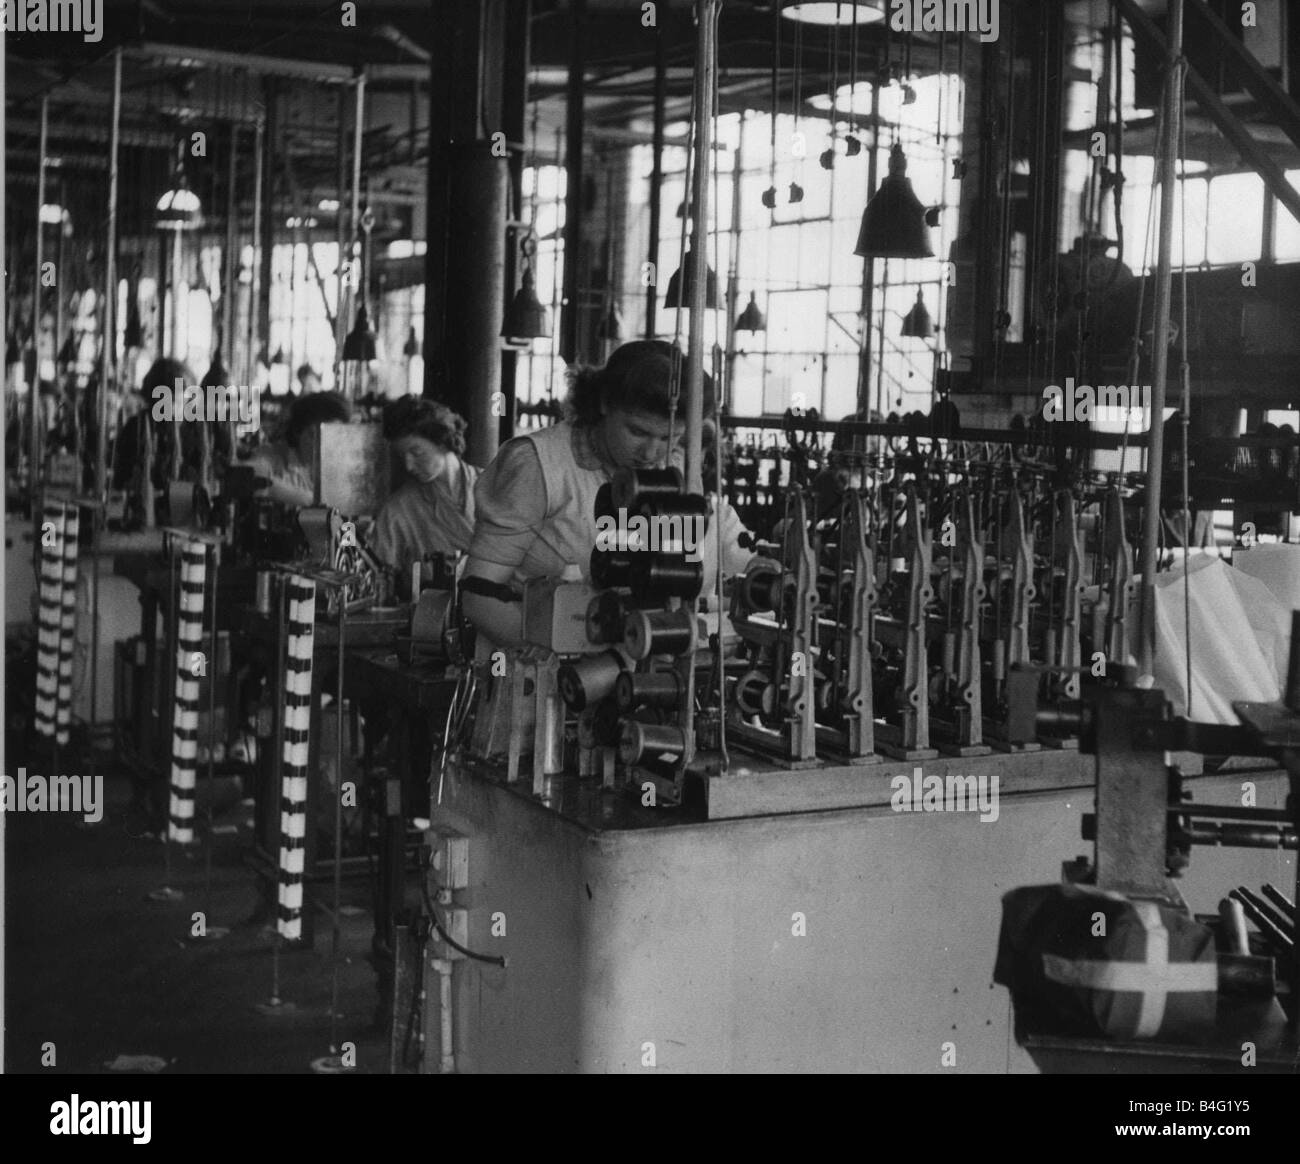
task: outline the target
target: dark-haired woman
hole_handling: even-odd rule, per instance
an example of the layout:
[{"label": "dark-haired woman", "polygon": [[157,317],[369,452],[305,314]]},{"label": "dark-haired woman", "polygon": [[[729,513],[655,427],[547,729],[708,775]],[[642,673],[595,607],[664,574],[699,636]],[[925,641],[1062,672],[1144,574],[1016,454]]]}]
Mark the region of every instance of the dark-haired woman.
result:
[{"label": "dark-haired woman", "polygon": [[[478,483],[477,520],[464,576],[487,583],[463,598],[464,613],[493,644],[506,647],[522,646],[521,605],[510,596],[527,579],[561,574],[567,565],[577,565],[587,578],[597,533],[594,505],[597,492],[619,469],[661,467],[679,455],[685,420],[679,412],[673,427],[679,448],[669,451],[671,390],[674,378],[681,376],[683,359],[677,347],[662,341],[636,341],[617,348],[603,368],[582,368],[572,375],[566,420],[549,428],[516,438],[503,446]],[[740,571],[750,555],[737,544],[744,528],[729,504],[719,499],[701,548],[704,567],[704,597],[711,594],[717,582],[717,537],[721,537],[727,571]],[[704,415],[711,413],[711,386],[706,377]]]},{"label": "dark-haired woman", "polygon": [[383,419],[384,434],[404,466],[408,479],[390,498],[377,517],[370,545],[376,557],[396,572],[399,594],[409,598],[411,567],[431,554],[468,551],[473,532],[475,516],[475,487],[480,473],[464,461],[466,422],[457,413],[432,401],[407,396],[385,407]]}]

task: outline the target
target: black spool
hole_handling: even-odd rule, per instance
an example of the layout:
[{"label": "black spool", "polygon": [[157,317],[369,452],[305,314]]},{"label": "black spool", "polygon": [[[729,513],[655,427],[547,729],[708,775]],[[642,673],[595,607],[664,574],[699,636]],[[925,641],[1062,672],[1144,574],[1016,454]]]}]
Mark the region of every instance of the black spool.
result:
[{"label": "black spool", "polygon": [[625,588],[630,586],[632,562],[635,555],[629,553],[603,549],[598,546],[593,549],[590,562],[590,575],[593,585],[600,589]]},{"label": "black spool", "polygon": [[598,489],[594,503],[594,517],[598,520],[605,517],[610,518],[617,518],[617,509],[614,505],[612,483],[606,482]]},{"label": "black spool", "polygon": [[623,726],[619,742],[619,757],[625,763],[635,763],[648,754],[654,759],[667,754],[677,758],[685,753],[685,736],[681,728],[673,725],[652,725],[635,722],[627,722]]},{"label": "black spool", "polygon": [[627,608],[621,595],[607,591],[591,601],[588,608],[586,619],[586,628],[587,636],[593,643],[622,644],[627,612]]},{"label": "black spool", "polygon": [[662,469],[623,469],[616,474],[612,482],[612,499],[614,508],[631,510],[635,508],[640,499],[655,496],[683,494],[685,482],[681,471],[674,467]]},{"label": "black spool", "polygon": [[746,606],[752,611],[777,611],[781,609],[786,588],[783,573],[777,568],[758,567],[749,571],[743,577],[742,583],[743,587],[742,598]]},{"label": "black spool", "polygon": [[696,517],[708,517],[708,501],[702,494],[679,493],[675,494],[655,494],[647,495],[643,493],[638,495],[636,503],[636,512],[647,519],[663,516]]},{"label": "black spool", "polygon": [[670,671],[643,673],[624,671],[615,682],[614,700],[621,712],[628,713],[642,706],[670,708],[677,706],[681,693],[681,681],[676,672]]},{"label": "black spool", "polygon": [[703,586],[703,561],[690,561],[681,553],[637,553],[631,563],[629,584],[639,601],[660,603],[670,598],[693,600],[699,596]]},{"label": "black spool", "polygon": [[690,652],[695,644],[695,613],[689,610],[680,609],[673,611],[637,611],[629,613],[625,625],[625,647],[634,659],[643,659],[655,655],[681,656]]},{"label": "black spool", "polygon": [[603,699],[595,707],[592,725],[592,731],[598,746],[610,747],[617,746],[619,741],[621,722],[620,713],[613,699]]},{"label": "black spool", "polygon": [[624,665],[622,656],[617,651],[609,651],[596,655],[589,656],[576,663],[565,664],[558,670],[557,685],[562,698],[568,707],[579,712],[595,701],[604,698],[612,693],[616,680]]}]

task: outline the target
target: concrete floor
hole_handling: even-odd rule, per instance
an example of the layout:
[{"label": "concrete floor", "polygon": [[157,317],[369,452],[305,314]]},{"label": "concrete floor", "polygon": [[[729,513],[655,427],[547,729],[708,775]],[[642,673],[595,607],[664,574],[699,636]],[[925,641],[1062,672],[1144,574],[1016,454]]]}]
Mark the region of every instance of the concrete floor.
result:
[{"label": "concrete floor", "polygon": [[[202,840],[188,856],[173,848],[170,874],[164,867],[164,846],[146,833],[143,818],[132,806],[130,779],[110,769],[105,780],[103,820],[88,826],[75,814],[6,814],[5,1019],[5,1072],[103,1073],[119,1054],[157,1056],[167,1061],[167,1073],[309,1073],[312,1061],[331,1053],[331,919],[318,911],[315,949],[284,952],[280,960],[280,997],[295,1008],[268,1018],[254,1008],[272,995],[272,935],[260,918],[255,876],[243,861],[251,841],[251,806],[237,805],[215,818],[210,880]],[[344,884],[339,967],[338,1041],[354,1043],[357,1073],[380,1073],[388,1070],[387,1034],[374,1028],[378,981],[368,959],[373,926],[368,883],[363,879]],[[195,911],[204,911],[208,927],[229,927],[228,937],[208,942],[189,941]],[[167,884],[183,892],[181,901],[151,902],[148,894]],[[55,1043],[55,1065],[42,1066],[42,1046]],[[328,902],[333,886],[327,882],[316,894]]]}]

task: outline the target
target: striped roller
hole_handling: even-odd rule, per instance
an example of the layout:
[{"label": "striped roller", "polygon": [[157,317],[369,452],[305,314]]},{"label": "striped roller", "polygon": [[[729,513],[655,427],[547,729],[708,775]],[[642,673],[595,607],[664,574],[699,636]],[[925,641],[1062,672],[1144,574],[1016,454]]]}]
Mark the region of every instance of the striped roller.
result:
[{"label": "striped roller", "polygon": [[60,634],[58,652],[58,676],[56,710],[56,742],[61,746],[68,744],[71,718],[73,667],[76,640],[79,525],[79,508],[73,504],[65,504],[64,509],[64,526],[61,586]]},{"label": "striped roller", "polygon": [[39,533],[40,543],[38,590],[38,646],[36,676],[35,728],[40,735],[53,738],[56,733],[64,560],[65,507],[61,502],[46,500],[43,509],[43,519]]},{"label": "striped roller", "polygon": [[288,608],[284,705],[284,735],[281,794],[281,830],[278,896],[278,932],[287,940],[301,939],[304,892],[307,776],[312,708],[311,696],[316,596],[315,583],[295,575],[286,582]]},{"label": "striped roller", "polygon": [[206,582],[206,548],[201,544],[187,541],[181,548],[180,594],[177,622],[177,645],[173,734],[173,755],[171,772],[168,837],[178,844],[192,844],[199,727],[200,682],[194,667],[194,655],[202,650],[204,601]]}]

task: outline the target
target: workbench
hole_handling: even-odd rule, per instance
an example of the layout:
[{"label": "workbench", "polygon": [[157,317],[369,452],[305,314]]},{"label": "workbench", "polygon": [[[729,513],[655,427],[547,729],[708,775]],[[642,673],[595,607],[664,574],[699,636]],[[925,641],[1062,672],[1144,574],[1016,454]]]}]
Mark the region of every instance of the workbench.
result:
[{"label": "workbench", "polygon": [[[467,914],[466,945],[476,953],[506,956],[506,968],[468,960],[455,962],[453,1004],[456,1069],[465,1072],[1032,1072],[1036,1059],[1013,1038],[1010,997],[992,982],[1004,893],[1018,886],[1059,882],[1062,863],[1091,848],[1080,837],[1080,817],[1093,809],[1092,758],[1071,753],[1054,774],[1031,775],[1043,752],[1016,760],[1026,767],[1002,787],[997,821],[982,822],[974,813],[891,811],[889,778],[912,770],[905,761],[822,771],[821,782],[853,806],[799,804],[803,771],[784,771],[786,811],[773,791],[778,774],[733,752],[725,818],[709,819],[696,809],[643,807],[636,795],[563,776],[534,798],[530,779],[510,785],[494,765],[468,760],[449,766],[434,828],[468,837],[468,886],[454,895]],[[1291,882],[1295,855],[1272,850],[1197,850],[1179,886],[1195,912],[1212,912],[1230,885]],[[1283,773],[1193,777],[1187,784],[1198,803],[1239,803],[1243,778],[1255,782],[1260,806],[1281,808],[1288,784]],[[438,1063],[437,1007],[426,1006],[426,1063]],[[1011,759],[997,755],[959,761],[972,774]]]}]

